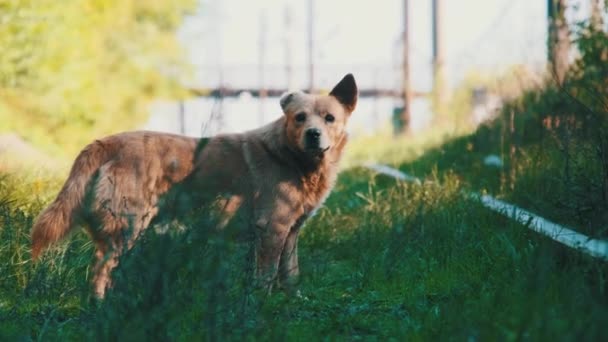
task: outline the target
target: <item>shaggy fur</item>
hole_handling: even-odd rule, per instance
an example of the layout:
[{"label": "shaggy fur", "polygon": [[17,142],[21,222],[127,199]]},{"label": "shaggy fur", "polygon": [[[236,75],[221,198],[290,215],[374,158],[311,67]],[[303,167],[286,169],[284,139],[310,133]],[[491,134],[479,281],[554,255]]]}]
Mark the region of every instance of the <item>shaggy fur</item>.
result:
[{"label": "shaggy fur", "polygon": [[241,230],[251,232],[255,237],[255,275],[260,284],[269,288],[275,278],[286,285],[292,284],[298,275],[297,238],[301,225],[324,201],[334,184],[338,169],[337,165],[347,140],[345,125],[357,103],[357,88],[353,76],[349,74],[342,79],[328,95],[311,95],[300,92],[287,93],[280,101],[285,116],[265,126],[242,134],[221,135],[208,139],[197,139],[169,134],[149,132],[128,132],[107,137],[91,143],[77,157],[66,182],[54,202],[40,214],[32,230],[32,255],[35,260],[48,245],[61,239],[75,226],[84,225],[95,243],[97,260],[94,269],[93,285],[96,296],[102,297],[111,282],[110,274],[124,248],[130,248],[144,229],[162,216],[179,216],[189,207],[213,202],[219,210],[220,226],[236,222]]}]

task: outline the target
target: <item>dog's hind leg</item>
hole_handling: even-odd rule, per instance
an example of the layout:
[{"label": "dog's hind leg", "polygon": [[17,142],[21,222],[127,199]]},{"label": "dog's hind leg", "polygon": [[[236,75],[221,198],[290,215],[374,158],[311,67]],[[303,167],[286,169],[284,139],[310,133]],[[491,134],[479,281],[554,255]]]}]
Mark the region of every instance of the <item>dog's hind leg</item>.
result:
[{"label": "dog's hind leg", "polygon": [[107,288],[111,287],[111,272],[118,264],[119,251],[107,247],[109,246],[104,242],[97,242],[97,248],[95,252],[96,260],[94,267],[94,275],[92,280],[93,290],[96,297],[103,300]]}]

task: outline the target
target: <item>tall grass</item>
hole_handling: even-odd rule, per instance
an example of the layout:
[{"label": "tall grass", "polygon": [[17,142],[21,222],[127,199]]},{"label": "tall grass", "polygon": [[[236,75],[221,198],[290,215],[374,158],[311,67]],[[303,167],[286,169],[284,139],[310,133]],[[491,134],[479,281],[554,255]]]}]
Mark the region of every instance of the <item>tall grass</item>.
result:
[{"label": "tall grass", "polygon": [[136,247],[124,256],[115,274],[115,283],[106,300],[99,303],[91,298],[88,282],[92,249],[81,232],[45,255],[39,264],[32,266],[28,252],[28,232],[39,205],[26,212],[15,207],[15,199],[3,203],[0,257],[3,277],[0,286],[0,335],[5,339],[79,340],[84,338],[141,340],[230,339],[347,339],[370,338],[463,339],[596,339],[602,336],[601,325],[608,313],[606,293],[606,265],[564,249],[460,196],[463,184],[455,175],[445,175],[419,185],[398,182],[358,168],[343,172],[335,191],[324,208],[306,225],[301,238],[301,296],[288,296],[281,292],[266,296],[252,290],[248,269],[248,246],[210,231],[203,220],[189,221],[187,233],[159,235],[149,229]]}]

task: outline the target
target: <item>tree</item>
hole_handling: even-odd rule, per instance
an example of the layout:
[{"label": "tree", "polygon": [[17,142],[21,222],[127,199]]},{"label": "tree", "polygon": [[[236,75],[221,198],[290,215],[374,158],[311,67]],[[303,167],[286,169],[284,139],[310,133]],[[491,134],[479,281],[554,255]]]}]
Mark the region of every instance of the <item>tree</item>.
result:
[{"label": "tree", "polygon": [[550,70],[559,84],[563,84],[569,65],[570,40],[569,35],[570,33],[565,15],[566,5],[567,0],[548,0],[548,16],[549,20],[548,51]]},{"label": "tree", "polygon": [[0,56],[0,131],[14,131],[40,147],[55,154],[71,155],[94,137],[134,127],[146,117],[148,100],[163,95],[175,95],[181,90],[175,76],[169,76],[181,62],[180,50],[173,35],[184,15],[195,6],[195,0],[73,0],[67,1],[45,0],[0,0],[0,45],[2,49]]},{"label": "tree", "polygon": [[601,30],[603,26],[602,5],[602,1],[604,0],[591,0],[591,24],[594,30]]}]

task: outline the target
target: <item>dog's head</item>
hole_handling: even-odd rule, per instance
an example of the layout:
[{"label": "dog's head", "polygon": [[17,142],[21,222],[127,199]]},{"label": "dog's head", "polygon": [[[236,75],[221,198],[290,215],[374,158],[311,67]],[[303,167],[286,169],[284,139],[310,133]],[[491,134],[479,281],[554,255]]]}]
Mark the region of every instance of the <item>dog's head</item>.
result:
[{"label": "dog's head", "polygon": [[357,103],[358,91],[353,74],[348,74],[336,85],[328,95],[312,95],[297,91],[288,93],[281,98],[280,103],[286,118],[286,137],[291,149],[305,154],[316,159],[322,159],[327,151],[340,144],[346,133],[345,130],[346,124]]}]

